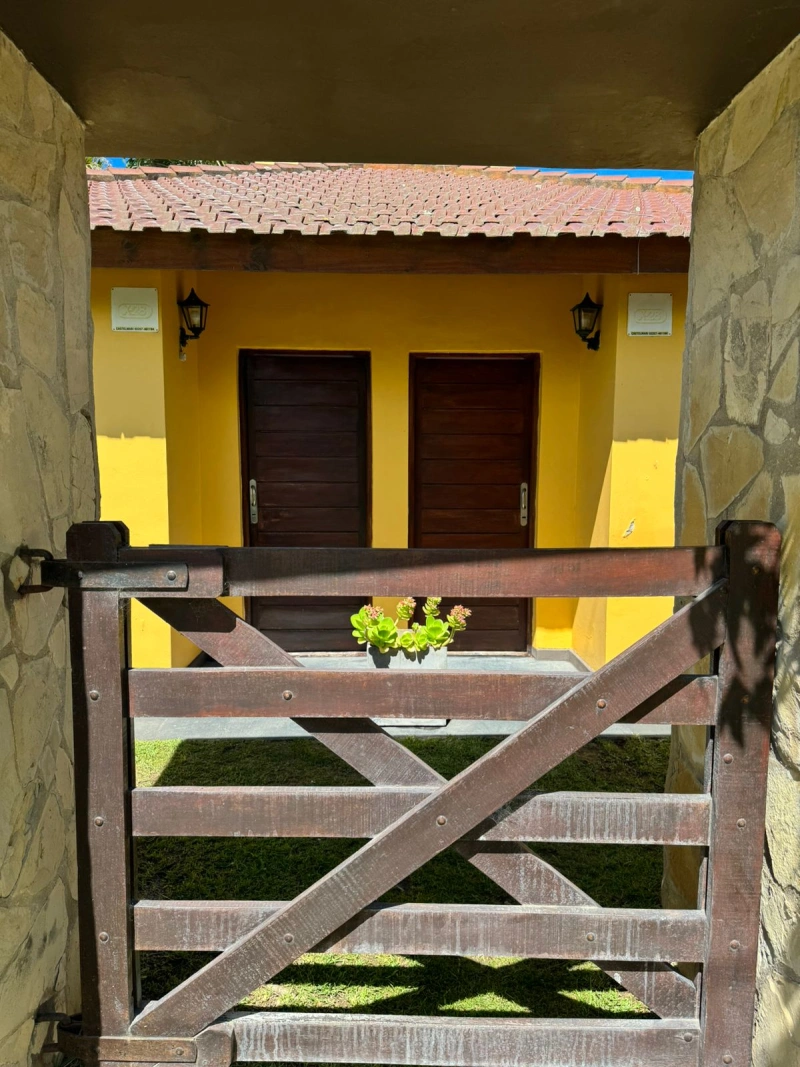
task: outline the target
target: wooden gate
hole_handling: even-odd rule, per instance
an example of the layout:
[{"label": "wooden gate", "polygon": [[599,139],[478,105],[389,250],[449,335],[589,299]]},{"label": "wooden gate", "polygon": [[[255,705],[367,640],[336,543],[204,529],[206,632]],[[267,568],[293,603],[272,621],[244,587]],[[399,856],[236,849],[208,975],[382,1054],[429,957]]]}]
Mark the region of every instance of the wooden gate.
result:
[{"label": "wooden gate", "polygon": [[[238,1061],[381,1063],[410,1065],[676,1067],[749,1064],[759,920],[759,896],[773,674],[779,538],[772,526],[741,522],[722,528],[718,546],[697,549],[532,551],[314,549],[130,548],[122,525],[88,522],[71,528],[67,561],[42,561],[41,584],[68,586],[73,665],[83,1014],[80,1024],[60,1028],[62,1051],[90,1062],[229,1064]],[[605,667],[587,675],[307,670],[221,604],[218,596],[398,596],[431,592],[447,596],[679,596],[686,606]],[[343,1014],[230,1012],[240,999],[308,951],[323,945],[351,952],[528,956],[592,960],[651,1009],[657,1019],[606,1020],[436,1018]],[[374,784],[364,788],[130,788],[130,719],[161,715],[289,716]],[[349,836],[369,839],[363,847],[290,902],[137,901],[133,899],[132,839],[153,833],[171,835]],[[511,810],[503,808],[538,778],[611,725],[623,721],[694,725],[707,729],[706,791],[700,795],[536,794]],[[535,841],[696,845],[706,849],[695,909],[679,911],[603,909],[528,846]],[[448,782],[369,719],[437,716],[444,701],[457,706],[459,718],[528,720],[524,727]],[[448,847],[455,849],[520,903],[508,906],[431,905],[389,906],[374,903],[400,880]],[[129,598],[136,597],[224,666],[211,669],[130,670],[126,652]],[[217,950],[221,954],[157,1002],[138,1003],[135,955],[155,949]],[[700,965],[695,983],[674,968],[676,961]],[[708,656],[713,671],[704,677],[685,673]]]}]

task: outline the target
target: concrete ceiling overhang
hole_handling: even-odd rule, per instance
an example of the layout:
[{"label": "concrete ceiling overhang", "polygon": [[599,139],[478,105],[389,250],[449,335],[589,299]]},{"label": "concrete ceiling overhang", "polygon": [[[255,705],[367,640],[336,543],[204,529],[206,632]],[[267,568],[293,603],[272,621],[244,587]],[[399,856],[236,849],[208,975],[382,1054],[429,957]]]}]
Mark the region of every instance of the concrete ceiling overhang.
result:
[{"label": "concrete ceiling overhang", "polygon": [[279,0],[182,0],[0,0],[0,26],[87,123],[87,151],[96,154],[244,160],[269,159],[616,167],[691,167],[695,137],[737,92],[800,32],[800,0]]}]

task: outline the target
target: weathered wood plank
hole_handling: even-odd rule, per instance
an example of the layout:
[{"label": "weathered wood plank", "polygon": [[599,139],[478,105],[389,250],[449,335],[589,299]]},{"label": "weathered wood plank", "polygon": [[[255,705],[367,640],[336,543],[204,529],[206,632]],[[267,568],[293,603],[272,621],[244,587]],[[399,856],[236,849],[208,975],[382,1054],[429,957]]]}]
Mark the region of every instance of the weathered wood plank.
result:
[{"label": "weathered wood plank", "polygon": [[433,792],[433,788],[317,787],[209,787],[182,786],[135,789],[132,794],[133,831],[135,836],[301,837],[371,838],[377,835]]},{"label": "weathered wood plank", "polygon": [[[180,786],[137,789],[132,790],[132,831],[135,836],[325,837],[372,838],[434,791],[434,787],[217,787]],[[498,812],[496,824],[482,834],[473,831],[466,835],[466,840],[707,845],[709,837],[710,797],[677,794],[545,793],[532,797],[510,814]]]},{"label": "weathered wood plank", "polygon": [[438,853],[447,848],[550,769],[659,690],[670,679],[719,646],[723,639],[727,589],[722,582],[681,610],[510,737],[476,761],[267,920],[156,1003],[145,1009],[132,1024],[132,1032],[143,1035],[197,1032],[254,989],[348,921],[354,915]]},{"label": "weathered wood plank", "polygon": [[[132,893],[129,821],[130,739],[124,669],[127,665],[128,607],[116,590],[89,593],[71,588],[69,595],[69,620],[72,655],[73,724],[75,752],[76,831],[78,862],[78,890],[83,1026],[92,1034],[120,1034],[126,1031],[133,1012],[134,986],[133,943],[129,903]],[[69,528],[66,545],[71,559],[105,559],[111,569],[126,531],[109,523],[86,523]]]},{"label": "weathered wood plank", "polygon": [[232,661],[239,667],[288,667],[302,669],[302,665],[292,656],[216,599],[186,599],[145,597],[140,601],[159,617],[194,643],[219,663],[228,666]]},{"label": "weathered wood plank", "polygon": [[556,550],[516,549],[449,549],[273,548],[223,549],[229,595],[254,596],[420,596],[433,592],[444,597],[541,597],[697,595],[725,574],[725,554],[723,548],[692,548]]},{"label": "weathered wood plank", "polygon": [[549,792],[535,795],[510,814],[498,813],[496,825],[481,835],[481,841],[541,841],[567,843],[591,843],[703,845],[708,842],[711,805],[710,796],[683,794],[641,794]]},{"label": "weathered wood plank", "polygon": [[[172,669],[135,669],[130,674],[131,714],[135,716],[196,716],[291,717],[303,725],[304,718],[413,718],[428,719],[441,717],[443,708],[457,708],[459,719],[528,720],[587,679],[587,674],[555,673],[450,672],[346,671],[246,667],[242,668]],[[655,723],[706,725],[713,721],[716,678],[686,676],[663,687],[664,700],[649,698],[625,720]]]},{"label": "weathered wood plank", "polygon": [[[704,957],[706,921],[703,911],[636,910],[554,906],[413,904],[409,905],[375,905],[358,913],[346,926],[314,947],[314,951],[571,959],[700,962]],[[136,946],[139,951],[221,951],[287,904],[282,902],[143,901],[134,906]]]},{"label": "weathered wood plank", "polygon": [[714,817],[708,866],[707,905],[709,916],[709,955],[702,982],[705,1026],[703,1062],[709,1066],[729,1062],[738,1067],[746,1067],[750,1062],[759,930],[759,915],[767,780],[773,700],[773,687],[781,537],[775,526],[737,521],[719,530],[730,552],[731,584],[728,611],[728,637],[720,653],[718,722],[714,732],[712,786]]},{"label": "weathered wood plank", "polygon": [[694,1020],[601,1020],[395,1017],[374,1015],[352,1015],[336,1017],[321,1013],[259,1013],[233,1018],[237,1059],[246,1062],[330,1062],[461,1067],[642,1067],[697,1067],[700,1042],[699,1028]]}]

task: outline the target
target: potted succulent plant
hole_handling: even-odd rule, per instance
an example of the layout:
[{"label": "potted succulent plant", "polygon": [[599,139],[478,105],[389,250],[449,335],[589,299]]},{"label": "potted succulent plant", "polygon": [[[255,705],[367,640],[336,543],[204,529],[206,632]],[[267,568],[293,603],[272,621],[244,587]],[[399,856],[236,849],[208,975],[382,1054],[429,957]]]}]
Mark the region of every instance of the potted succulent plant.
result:
[{"label": "potted succulent plant", "polygon": [[[428,597],[422,609],[425,623],[411,622],[416,606],[416,600],[407,596],[397,604],[397,618],[393,619],[385,614],[381,608],[365,605],[351,617],[353,633],[359,644],[366,645],[368,664],[377,668],[410,669],[417,667],[429,669],[444,669],[447,665],[447,649],[457,633],[464,630],[471,611],[461,605],[454,606],[444,621],[440,617],[441,597]],[[403,621],[412,623],[404,629],[398,624]]]}]

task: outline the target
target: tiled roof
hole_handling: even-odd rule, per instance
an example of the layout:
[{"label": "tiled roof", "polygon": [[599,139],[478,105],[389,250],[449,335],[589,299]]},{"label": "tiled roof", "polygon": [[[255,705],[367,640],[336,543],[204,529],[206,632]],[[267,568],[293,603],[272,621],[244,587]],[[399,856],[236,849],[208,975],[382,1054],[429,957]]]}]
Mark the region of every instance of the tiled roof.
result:
[{"label": "tiled roof", "polygon": [[309,163],[267,163],[263,164],[96,170],[88,171],[92,228],[107,227],[122,231],[140,230],[230,232],[241,230],[262,234],[296,232],[312,236],[333,233],[414,235],[432,232],[446,237],[480,233],[490,237],[517,234],[599,236],[615,233],[632,238],[659,233],[686,238],[690,228],[691,181],[527,170],[503,167],[362,165]]}]

